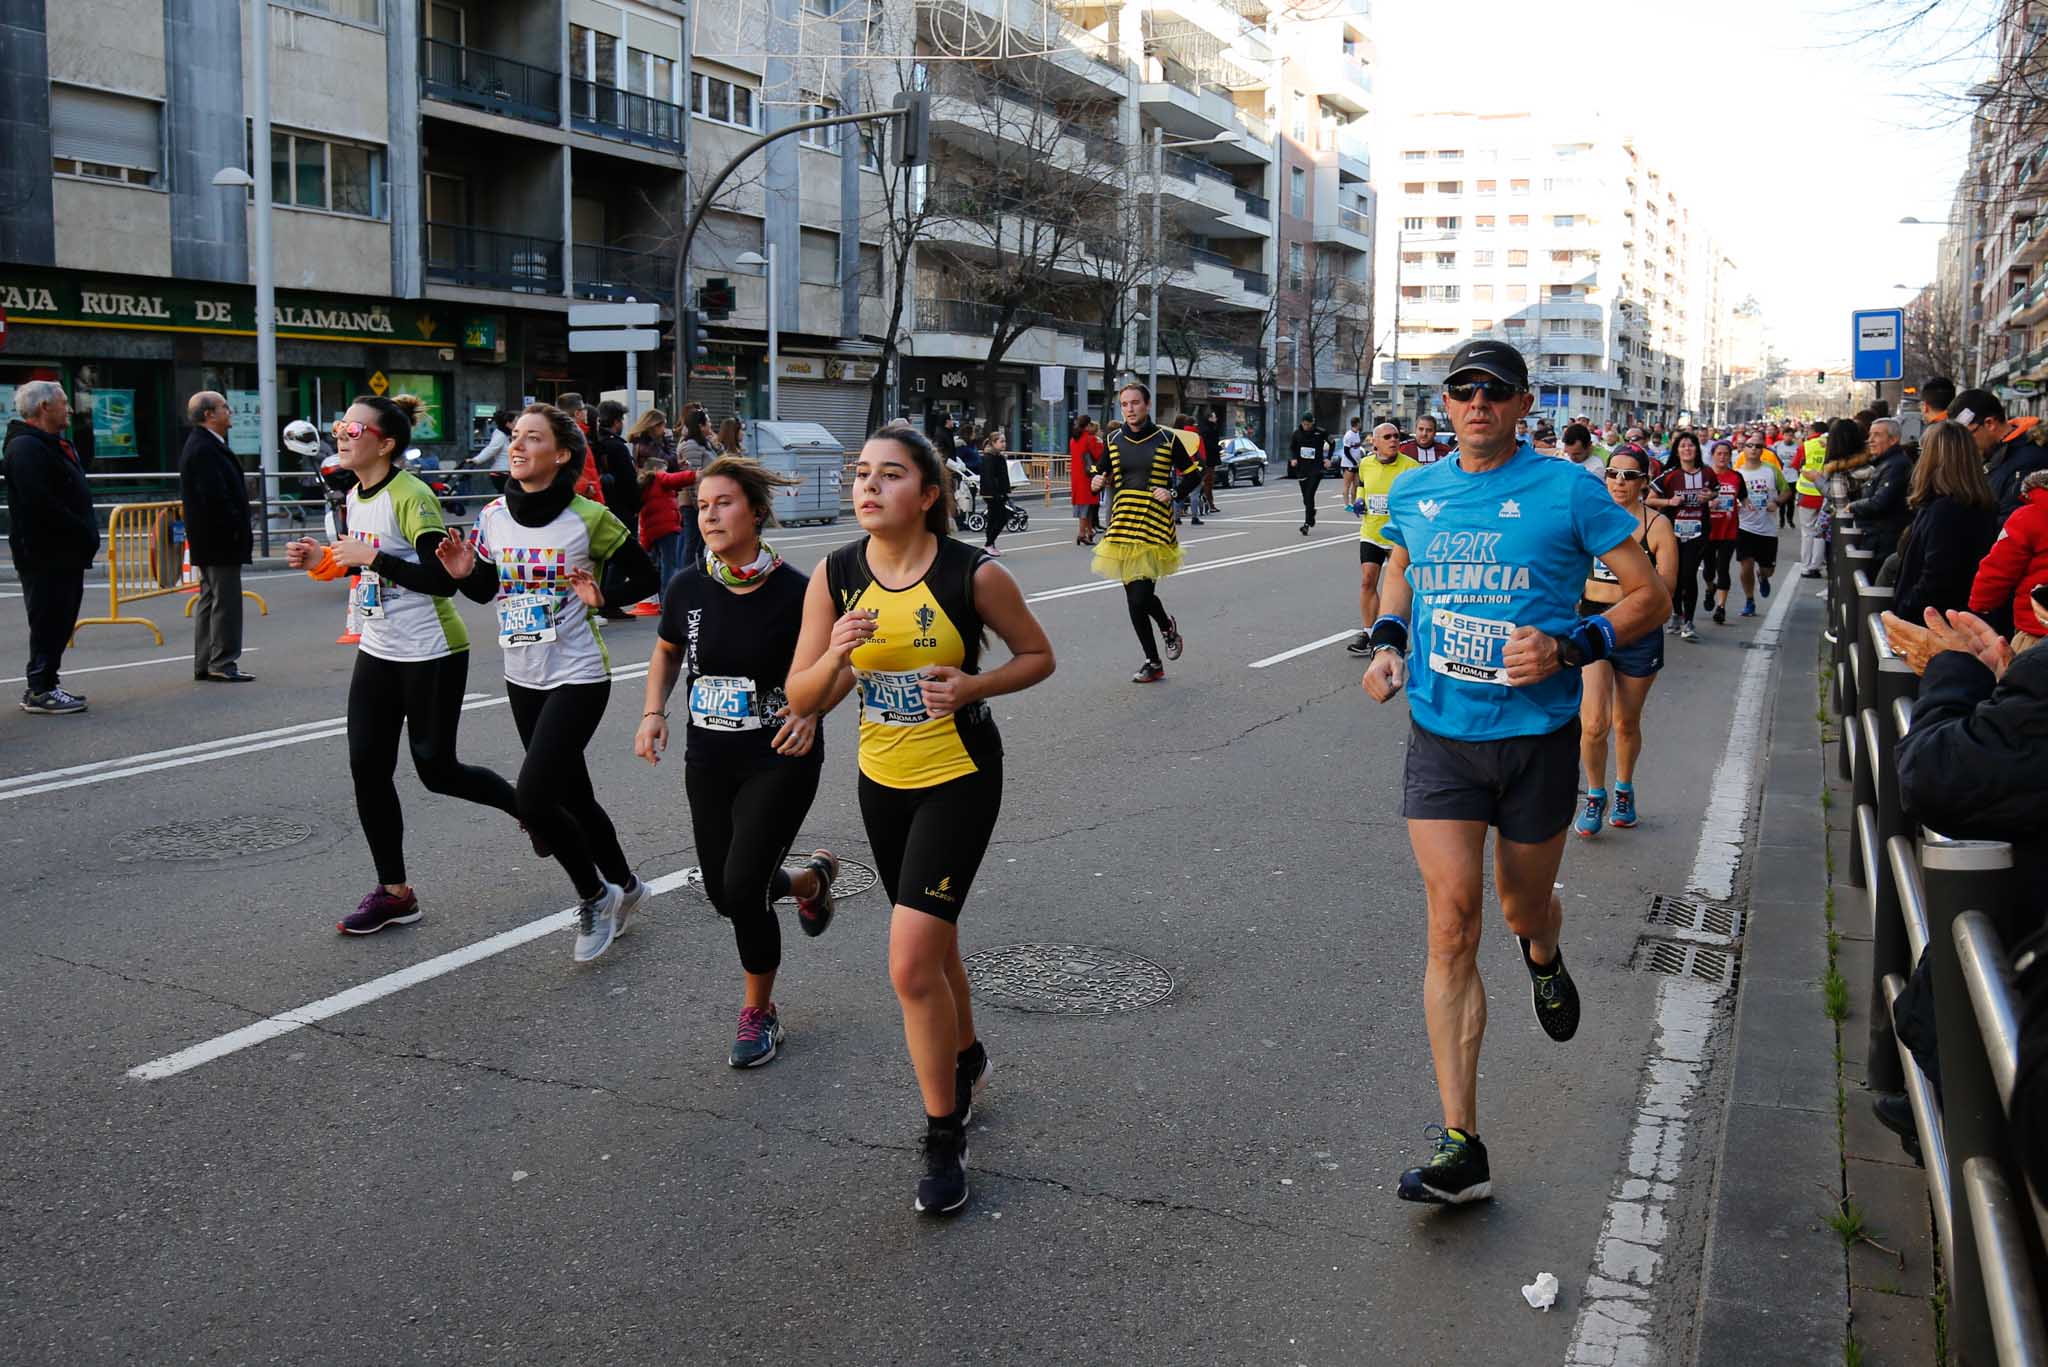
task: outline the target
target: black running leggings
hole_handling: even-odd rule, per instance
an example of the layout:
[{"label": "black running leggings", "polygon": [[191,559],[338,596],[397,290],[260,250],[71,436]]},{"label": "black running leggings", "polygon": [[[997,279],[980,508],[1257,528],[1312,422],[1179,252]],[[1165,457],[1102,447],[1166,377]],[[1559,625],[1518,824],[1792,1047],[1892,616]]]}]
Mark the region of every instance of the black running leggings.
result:
[{"label": "black running leggings", "polygon": [[1171,620],[1156,592],[1156,580],[1140,579],[1125,583],[1128,610],[1132,624],[1145,653],[1145,660],[1155,664],[1160,663],[1161,659],[1153,628],[1154,622],[1164,631]]},{"label": "black running leggings", "polygon": [[790,892],[790,878],[782,864],[815,797],[822,766],[814,749],[813,756],[751,769],[728,765],[685,764],[684,780],[704,891],[718,913],[731,921],[742,968],[749,974],[775,973],[781,961],[781,931],[771,903]]},{"label": "black running leggings", "polygon": [[1300,481],[1300,489],[1304,506],[1305,524],[1312,527],[1316,524],[1315,494],[1322,478],[1319,465],[1314,472],[1303,476]]},{"label": "black running leggings", "polygon": [[633,877],[612,823],[596,800],[583,754],[603,716],[611,688],[610,681],[563,685],[541,691],[506,681],[509,704],[526,753],[516,784],[518,814],[531,833],[549,846],[583,899],[599,895],[606,880],[624,887]]},{"label": "black running leggings", "polygon": [[1000,533],[1005,530],[1014,510],[1009,500],[1007,491],[999,491],[989,495],[985,505],[985,547],[993,547]]},{"label": "black running leggings", "polygon": [[517,815],[514,788],[491,769],[461,764],[456,757],[456,740],[469,659],[466,650],[424,661],[389,661],[358,651],[348,695],[347,734],[350,769],[358,814],[380,884],[406,884],[402,811],[394,779],[401,728],[405,731],[418,777],[429,792],[456,797]]},{"label": "black running leggings", "polygon": [[1708,542],[1704,536],[1696,536],[1690,539],[1679,541],[1679,573],[1673,592],[1674,613],[1685,621],[1692,621],[1698,604],[1701,568],[1706,558]]},{"label": "black running leggings", "polygon": [[1725,592],[1731,585],[1730,568],[1738,542],[1732,538],[1710,541],[1706,565],[1703,577],[1708,588]]}]

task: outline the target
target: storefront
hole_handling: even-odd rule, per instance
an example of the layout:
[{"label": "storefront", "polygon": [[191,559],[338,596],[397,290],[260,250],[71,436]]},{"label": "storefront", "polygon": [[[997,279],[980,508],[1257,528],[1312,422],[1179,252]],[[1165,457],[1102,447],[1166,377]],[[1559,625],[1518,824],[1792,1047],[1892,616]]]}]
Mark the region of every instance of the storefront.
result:
[{"label": "storefront", "polygon": [[1266,443],[1266,406],[1255,401],[1255,385],[1248,382],[1192,381],[1190,387],[1191,397],[1204,409],[1218,411],[1222,414],[1221,430],[1228,437],[1245,436],[1264,449],[1270,449]]},{"label": "storefront", "polygon": [[[244,286],[110,276],[16,267],[0,269],[0,306],[6,320],[5,351],[0,353],[0,418],[11,418],[15,386],[34,378],[63,383],[78,413],[74,434],[102,473],[174,470],[184,434],[188,395],[209,388],[226,394],[237,415],[229,438],[234,451],[254,458],[260,447],[253,290]],[[415,394],[426,406],[413,438],[424,454],[448,464],[461,460],[480,444],[476,416],[521,399],[521,374],[506,362],[528,320],[427,301],[388,301],[280,291],[276,299],[279,425],[304,417],[322,425],[339,417],[358,394]]]},{"label": "storefront", "polygon": [[869,431],[870,382],[878,369],[878,362],[813,355],[782,355],[778,362],[778,412],[783,420],[816,423],[826,428],[845,448],[849,456],[859,451]]},{"label": "storefront", "polygon": [[926,431],[939,414],[951,414],[964,428],[971,424],[978,432],[994,422],[1004,425],[1012,450],[1027,447],[1037,381],[1035,369],[1006,365],[994,367],[993,383],[984,389],[985,366],[971,361],[906,357],[902,361],[902,405],[915,424]]}]

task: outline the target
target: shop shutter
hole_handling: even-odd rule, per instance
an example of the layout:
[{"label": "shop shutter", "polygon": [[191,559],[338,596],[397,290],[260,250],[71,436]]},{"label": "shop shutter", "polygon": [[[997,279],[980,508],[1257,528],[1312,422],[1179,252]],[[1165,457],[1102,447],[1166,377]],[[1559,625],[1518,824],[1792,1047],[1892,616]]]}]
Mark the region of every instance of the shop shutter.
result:
[{"label": "shop shutter", "polygon": [[162,170],[161,109],[155,102],[74,87],[52,85],[50,118],[51,154],[56,159],[69,159],[154,172]]},{"label": "shop shutter", "polygon": [[693,375],[689,381],[687,401],[701,405],[709,416],[713,433],[725,418],[738,416],[736,385],[732,378],[723,376],[711,377]]},{"label": "shop shutter", "polygon": [[783,420],[816,423],[824,427],[842,443],[849,461],[857,455],[867,436],[869,390],[866,385],[798,380],[782,380],[779,386],[779,412]]}]

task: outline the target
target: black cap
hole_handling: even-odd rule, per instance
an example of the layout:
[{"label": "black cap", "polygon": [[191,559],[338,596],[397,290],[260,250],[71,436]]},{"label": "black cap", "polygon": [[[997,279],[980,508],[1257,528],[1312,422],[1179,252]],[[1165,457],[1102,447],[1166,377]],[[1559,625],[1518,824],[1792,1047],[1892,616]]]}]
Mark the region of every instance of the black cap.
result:
[{"label": "black cap", "polygon": [[1446,375],[1446,384],[1456,381],[1464,371],[1477,371],[1520,389],[1527,389],[1529,380],[1526,362],[1518,348],[1504,342],[1488,340],[1471,340],[1462,345],[1455,354]]}]

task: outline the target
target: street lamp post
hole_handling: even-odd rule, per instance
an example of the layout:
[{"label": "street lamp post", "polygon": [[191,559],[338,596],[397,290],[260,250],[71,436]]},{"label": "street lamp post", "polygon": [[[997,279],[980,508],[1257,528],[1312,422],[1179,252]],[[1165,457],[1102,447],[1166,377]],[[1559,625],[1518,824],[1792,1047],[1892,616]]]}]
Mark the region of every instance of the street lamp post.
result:
[{"label": "street lamp post", "polygon": [[[214,173],[213,185],[243,191],[254,188],[254,206],[251,249],[257,330],[259,465],[262,475],[261,549],[266,556],[270,550],[269,506],[272,495],[281,492],[276,485],[279,461],[274,263],[272,241],[272,181],[270,175],[253,175],[239,167],[228,167]],[[271,146],[269,3],[259,0],[251,8],[252,82],[252,156],[260,167]]]},{"label": "street lamp post", "polygon": [[[1166,147],[1163,128],[1155,124],[1152,133],[1152,169],[1153,189],[1151,215],[1151,247],[1152,263],[1149,305],[1149,354],[1148,386],[1156,403],[1158,399],[1158,325],[1162,243],[1163,153]],[[1202,139],[1180,140],[1170,145],[1176,149],[1207,145],[1238,144],[1237,134],[1231,133]]]},{"label": "street lamp post", "polygon": [[776,253],[775,245],[771,242],[766,245],[766,256],[752,252],[744,253],[737,258],[737,264],[752,267],[764,267],[767,293],[766,326],[768,369],[768,420],[779,421],[779,340]]}]

